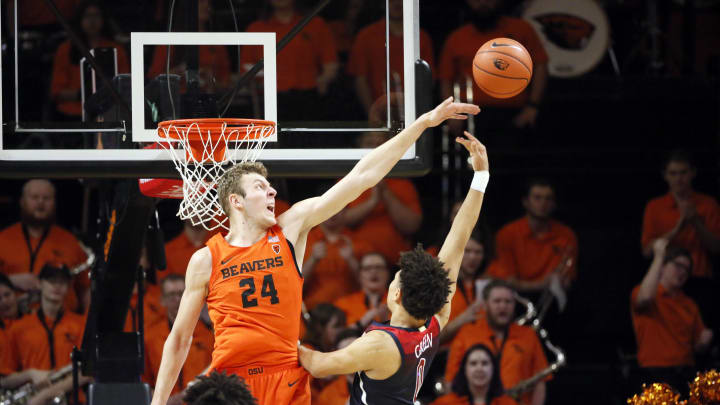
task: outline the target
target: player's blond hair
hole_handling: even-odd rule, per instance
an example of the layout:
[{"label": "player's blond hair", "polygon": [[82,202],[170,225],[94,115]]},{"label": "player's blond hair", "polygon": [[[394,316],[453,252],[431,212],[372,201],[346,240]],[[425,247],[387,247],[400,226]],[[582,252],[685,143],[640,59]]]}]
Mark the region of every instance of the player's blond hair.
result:
[{"label": "player's blond hair", "polygon": [[225,173],[223,175],[218,182],[217,189],[218,198],[221,206],[226,216],[230,216],[229,196],[232,194],[238,194],[245,198],[245,191],[242,187],[241,182],[243,176],[250,173],[257,173],[266,178],[268,174],[267,168],[260,162],[244,162],[234,166]]}]

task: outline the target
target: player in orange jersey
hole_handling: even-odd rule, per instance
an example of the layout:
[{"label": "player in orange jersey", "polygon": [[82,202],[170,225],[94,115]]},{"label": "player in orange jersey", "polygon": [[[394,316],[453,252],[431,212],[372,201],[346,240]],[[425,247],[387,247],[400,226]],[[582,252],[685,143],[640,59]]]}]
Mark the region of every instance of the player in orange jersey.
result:
[{"label": "player in orange jersey", "polygon": [[331,217],[366,190],[376,185],[390,170],[425,129],[436,126],[448,119],[463,119],[480,111],[477,106],[453,102],[449,97],[433,110],[421,116],[403,131],[362,158],[351,172],[321,196],[299,202],[276,219],[274,212],[276,192],[267,180],[267,171],[261,163],[242,163],[229,170],[219,181],[218,197],[230,223],[230,230],[226,237],[217,234],[192,256],[186,274],[186,286],[175,323],[165,344],[153,398],[152,405],[165,405],[191,344],[192,334],[203,306],[206,302],[215,328],[215,345],[210,370],[224,371],[242,376],[260,405],[310,404],[309,374],[298,365],[296,344],[299,337],[302,287],[302,262],[308,231]]}]

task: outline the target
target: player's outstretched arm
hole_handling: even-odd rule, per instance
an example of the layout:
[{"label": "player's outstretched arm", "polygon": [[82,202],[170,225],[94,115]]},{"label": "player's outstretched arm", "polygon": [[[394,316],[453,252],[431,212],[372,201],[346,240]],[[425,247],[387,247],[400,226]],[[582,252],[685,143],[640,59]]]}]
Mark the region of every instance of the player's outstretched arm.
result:
[{"label": "player's outstretched arm", "polygon": [[182,296],[177,316],[170,333],[164,345],[162,357],[151,405],[165,405],[176,382],[181,368],[187,357],[192,340],[193,333],[206,300],[208,285],[212,267],[212,260],[210,250],[206,247],[194,253],[189,262],[186,274],[186,287]]},{"label": "player's outstretched arm", "polygon": [[399,366],[401,358],[392,337],[383,331],[370,331],[359,338],[343,349],[331,352],[325,353],[309,349],[303,346],[298,346],[298,355],[301,365],[316,378],[323,378],[328,376],[349,374],[360,371],[378,370],[388,368],[388,376],[395,372]]},{"label": "player's outstretched arm", "polygon": [[480,110],[476,105],[461,103],[454,103],[451,96],[434,109],[420,116],[414,123],[386,142],[373,150],[359,161],[347,175],[321,196],[305,200],[297,203],[277,220],[288,236],[292,236],[292,231],[288,232],[292,227],[299,234],[325,221],[355,199],[366,190],[377,184],[392,168],[409,148],[427,128],[436,126],[448,119],[466,119],[468,114],[477,114]]},{"label": "player's outstretched arm", "polygon": [[445,327],[449,319],[451,307],[451,302],[456,290],[456,283],[465,247],[477,222],[483,201],[484,191],[489,174],[489,165],[486,148],[473,135],[465,130],[465,138],[457,137],[456,141],[464,146],[470,153],[471,163],[476,174],[466,197],[452,224],[450,231],[444,242],[438,255],[439,260],[444,263],[445,268],[448,272],[448,276],[451,281],[451,290],[447,303],[437,315],[441,329]]}]

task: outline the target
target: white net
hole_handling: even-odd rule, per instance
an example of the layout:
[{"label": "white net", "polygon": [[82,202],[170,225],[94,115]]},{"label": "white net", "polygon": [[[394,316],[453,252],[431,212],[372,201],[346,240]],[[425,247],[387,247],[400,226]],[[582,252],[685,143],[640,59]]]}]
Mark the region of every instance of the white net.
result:
[{"label": "white net", "polygon": [[203,129],[195,122],[188,125],[169,125],[160,129],[167,140],[174,139],[178,142],[160,142],[161,146],[171,153],[173,162],[183,181],[183,195],[177,215],[184,220],[189,219],[193,225],[201,225],[210,231],[220,228],[229,229],[229,224],[220,205],[216,190],[217,182],[226,171],[235,164],[245,162],[253,162],[258,158],[269,138],[274,134],[275,125],[255,124],[229,125],[225,122],[219,123],[219,135],[215,130]]}]

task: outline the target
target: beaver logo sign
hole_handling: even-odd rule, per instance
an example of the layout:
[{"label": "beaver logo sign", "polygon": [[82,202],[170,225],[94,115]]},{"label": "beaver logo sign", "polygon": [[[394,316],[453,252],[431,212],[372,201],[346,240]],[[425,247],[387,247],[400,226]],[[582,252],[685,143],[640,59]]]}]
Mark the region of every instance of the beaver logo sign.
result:
[{"label": "beaver logo sign", "polygon": [[506,70],[509,66],[509,64],[508,62],[504,60],[499,58],[495,58],[494,61],[494,66],[498,69],[502,71]]},{"label": "beaver logo sign", "polygon": [[561,13],[550,13],[536,16],[534,18],[543,28],[543,32],[548,39],[560,48],[570,50],[584,50],[595,30],[595,26],[589,21],[577,16]]}]

